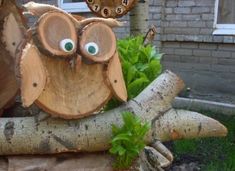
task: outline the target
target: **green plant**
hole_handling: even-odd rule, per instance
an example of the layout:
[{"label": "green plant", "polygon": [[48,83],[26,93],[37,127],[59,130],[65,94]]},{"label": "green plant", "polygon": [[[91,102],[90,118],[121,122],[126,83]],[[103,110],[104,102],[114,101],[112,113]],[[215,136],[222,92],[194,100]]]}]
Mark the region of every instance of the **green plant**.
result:
[{"label": "green plant", "polygon": [[[128,99],[131,99],[135,97],[146,87],[161,73],[162,69],[161,63],[160,62],[162,55],[163,54],[158,53],[155,47],[151,45],[144,46],[143,43],[143,36],[139,36],[135,37],[129,37],[124,39],[118,40],[118,50],[121,60],[122,65],[122,69],[126,86],[127,87]],[[103,109],[106,111],[114,108],[120,105],[122,103],[117,100],[113,99],[106,105],[107,106]]]},{"label": "green plant", "polygon": [[118,127],[114,124],[112,130],[113,136],[111,142],[112,147],[109,151],[111,154],[115,156],[116,160],[114,166],[119,169],[124,169],[130,167],[133,161],[139,154],[143,149],[145,145],[144,141],[144,137],[150,128],[150,125],[147,123],[142,123],[140,119],[136,116],[133,114],[129,112],[124,112],[122,115],[123,121],[124,123],[122,127]]},{"label": "green plant", "polygon": [[197,149],[197,142],[194,140],[177,140],[179,141],[174,141],[174,148],[176,152],[175,154],[176,158],[179,158],[177,157],[188,153],[192,154],[196,154],[195,153]]},{"label": "green plant", "polygon": [[123,39],[118,41],[118,51],[120,55],[122,64],[122,68],[126,85],[127,87],[128,95],[129,99],[131,99],[138,95],[141,91],[153,81],[161,72],[162,67],[161,66],[160,62],[162,55],[157,52],[155,47],[151,45],[144,46],[143,43],[143,36],[138,36],[136,37],[131,37]]},{"label": "green plant", "polygon": [[192,157],[200,163],[202,171],[235,171],[235,120],[235,116],[228,116],[222,115],[218,113],[212,115],[210,111],[201,111],[201,113],[208,113],[205,115],[207,115],[218,120],[227,127],[228,131],[228,133],[227,137],[217,138],[207,138],[191,140],[183,140],[175,141],[174,144],[173,152],[176,157],[176,160],[180,161],[185,157],[189,156]]}]

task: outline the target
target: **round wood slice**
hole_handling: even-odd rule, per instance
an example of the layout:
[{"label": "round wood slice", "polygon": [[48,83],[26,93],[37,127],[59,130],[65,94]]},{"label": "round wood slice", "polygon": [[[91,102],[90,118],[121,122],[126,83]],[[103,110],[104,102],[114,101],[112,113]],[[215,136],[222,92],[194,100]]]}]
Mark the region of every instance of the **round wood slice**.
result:
[{"label": "round wood slice", "polygon": [[2,42],[5,44],[6,48],[12,57],[15,58],[16,52],[16,50],[18,46],[24,37],[22,28],[20,28],[20,24],[16,21],[16,18],[15,18],[13,13],[11,13],[5,18],[4,22],[2,34]]},{"label": "round wood slice", "polygon": [[137,0],[100,0],[86,0],[86,4],[87,3],[89,8],[98,16],[100,16],[106,18],[114,18],[121,17],[130,11],[134,6],[137,1]]},{"label": "round wood slice", "polygon": [[16,6],[15,1],[4,0],[6,1],[2,1],[0,11],[0,35],[1,39],[0,44],[0,111],[3,111],[3,109],[9,107],[14,101],[15,96],[16,96],[19,89],[19,86],[16,79],[14,68],[15,70],[14,52],[22,33],[24,32],[25,24],[23,20],[21,10]]},{"label": "round wood slice", "polygon": [[79,118],[87,116],[100,109],[110,99],[112,94],[110,90],[105,81],[106,79],[104,76],[104,68],[102,64],[97,64],[89,65],[82,63],[79,70],[71,67],[67,61],[44,56],[42,59],[48,73],[48,80],[44,90],[38,99],[37,98],[36,104],[43,109],[53,115],[61,117],[67,119]]},{"label": "round wood slice", "polygon": [[20,77],[21,87],[20,85],[22,103],[24,107],[28,107],[39,97],[43,90],[46,84],[46,80],[47,74],[46,76],[46,71],[41,60],[40,54],[38,50],[35,46],[31,44],[27,44],[22,53],[20,64]]},{"label": "round wood slice", "polygon": [[124,79],[123,77],[122,68],[119,57],[118,52],[116,52],[113,58],[110,60],[107,71],[107,77],[108,81],[111,86],[111,89],[114,95],[118,100],[123,101],[127,101],[127,91]]},{"label": "round wood slice", "polygon": [[[49,12],[40,17],[38,21],[35,39],[36,37],[36,41],[40,46],[40,50],[42,50],[42,52],[48,52],[48,55],[66,57],[64,58],[69,57],[72,55],[76,53],[77,47],[77,34],[76,29],[74,24],[71,20],[66,14],[59,12]],[[60,44],[63,39],[69,39],[73,41],[74,42],[74,46],[73,50],[67,52],[61,49]]]},{"label": "round wood slice", "polygon": [[[95,23],[93,23],[86,26],[83,31],[80,37],[80,41],[79,46],[81,54],[85,57],[94,62],[104,62],[110,60],[114,54],[116,50],[116,38],[114,33],[110,27],[103,23],[99,22]],[[89,54],[86,47],[89,43],[94,43],[97,45],[98,49],[98,53],[94,55]]]}]

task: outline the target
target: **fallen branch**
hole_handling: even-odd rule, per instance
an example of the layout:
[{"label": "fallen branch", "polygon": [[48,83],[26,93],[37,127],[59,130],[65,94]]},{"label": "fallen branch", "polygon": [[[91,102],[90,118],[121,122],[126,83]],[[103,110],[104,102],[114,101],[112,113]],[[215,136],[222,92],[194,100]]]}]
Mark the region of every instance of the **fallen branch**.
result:
[{"label": "fallen branch", "polygon": [[172,109],[171,104],[174,98],[182,89],[184,85],[182,80],[172,73],[168,71],[160,76],[154,81],[136,98],[113,110],[86,118],[78,120],[66,120],[51,118],[41,119],[37,117],[11,118],[0,118],[0,155],[31,154],[48,154],[64,152],[99,151],[103,151],[110,148],[110,142],[112,134],[112,124],[121,125],[123,124],[121,114],[124,111],[130,111],[136,114],[144,121],[151,122],[153,127],[146,137],[146,143],[150,144],[156,139],[163,141],[172,139],[187,138],[210,136],[225,136],[227,132],[226,128],[218,122],[212,119],[194,112]]}]

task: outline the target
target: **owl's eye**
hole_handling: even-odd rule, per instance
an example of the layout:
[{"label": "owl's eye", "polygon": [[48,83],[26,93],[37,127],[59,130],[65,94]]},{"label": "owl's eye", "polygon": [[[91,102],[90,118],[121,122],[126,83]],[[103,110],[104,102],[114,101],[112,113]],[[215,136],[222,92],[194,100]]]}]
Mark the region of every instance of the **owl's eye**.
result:
[{"label": "owl's eye", "polygon": [[110,27],[105,24],[101,22],[96,22],[86,26],[82,31],[82,32],[79,38],[79,51],[84,58],[86,58],[91,61],[98,63],[102,63],[110,60],[113,56],[116,50],[116,38],[114,33]]},{"label": "owl's eye", "polygon": [[98,54],[99,52],[99,48],[97,44],[93,42],[90,42],[86,44],[85,47],[86,50],[89,54],[94,56]]},{"label": "owl's eye", "polygon": [[64,40],[60,41],[60,46],[61,50],[63,50],[65,52],[70,52],[74,50],[75,46],[75,44],[73,40],[69,39],[62,39]]}]

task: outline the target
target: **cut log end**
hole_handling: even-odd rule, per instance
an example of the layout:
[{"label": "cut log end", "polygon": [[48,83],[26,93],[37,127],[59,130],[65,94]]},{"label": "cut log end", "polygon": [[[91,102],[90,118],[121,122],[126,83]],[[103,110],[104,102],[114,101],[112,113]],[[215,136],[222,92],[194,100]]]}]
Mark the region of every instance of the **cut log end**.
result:
[{"label": "cut log end", "polygon": [[21,58],[20,67],[20,71],[21,93],[22,103],[24,107],[29,107],[40,95],[45,87],[46,83],[46,77],[47,79],[46,71],[41,60],[40,54],[35,46],[31,44],[27,44],[25,48],[23,49]]},{"label": "cut log end", "polygon": [[77,47],[77,32],[74,24],[71,20],[67,15],[61,12],[50,12],[45,14],[39,19],[36,32],[36,37],[35,37],[38,42],[42,47],[40,47],[44,50],[41,52],[47,51],[49,55],[54,56],[69,57],[75,53],[76,53]]},{"label": "cut log end", "polygon": [[113,56],[116,50],[116,38],[114,33],[111,28],[106,25],[107,24],[99,23],[93,23],[88,25],[87,25],[82,33],[80,40],[79,46],[81,54],[85,57],[92,61],[97,62],[104,62],[110,60]]},{"label": "cut log end", "polygon": [[20,28],[19,24],[16,20],[13,14],[11,13],[5,18],[4,22],[2,34],[2,40],[4,43],[6,47],[6,48],[10,54],[12,58],[14,58],[16,54],[16,50],[21,41],[22,41],[23,37],[23,33],[21,29]]},{"label": "cut log end", "polygon": [[92,12],[98,16],[105,18],[114,18],[121,17],[126,14],[133,8],[137,1],[138,0],[124,0],[126,1],[121,0],[105,1],[104,1],[86,0],[87,3],[89,8],[90,8]]},{"label": "cut log end", "polygon": [[155,130],[158,137],[157,137],[160,141],[164,141],[182,139],[206,137],[222,137],[227,135],[227,129],[222,124],[217,121],[213,119],[195,112],[193,112],[182,110],[174,110],[172,109],[166,113],[158,120],[157,120],[155,124],[157,129]]},{"label": "cut log end", "polygon": [[127,101],[127,92],[125,82],[123,77],[122,68],[119,57],[118,53],[117,51],[114,55],[114,57],[110,60],[107,71],[107,76],[108,82],[110,85],[112,91],[115,97],[119,100],[125,102]]}]

